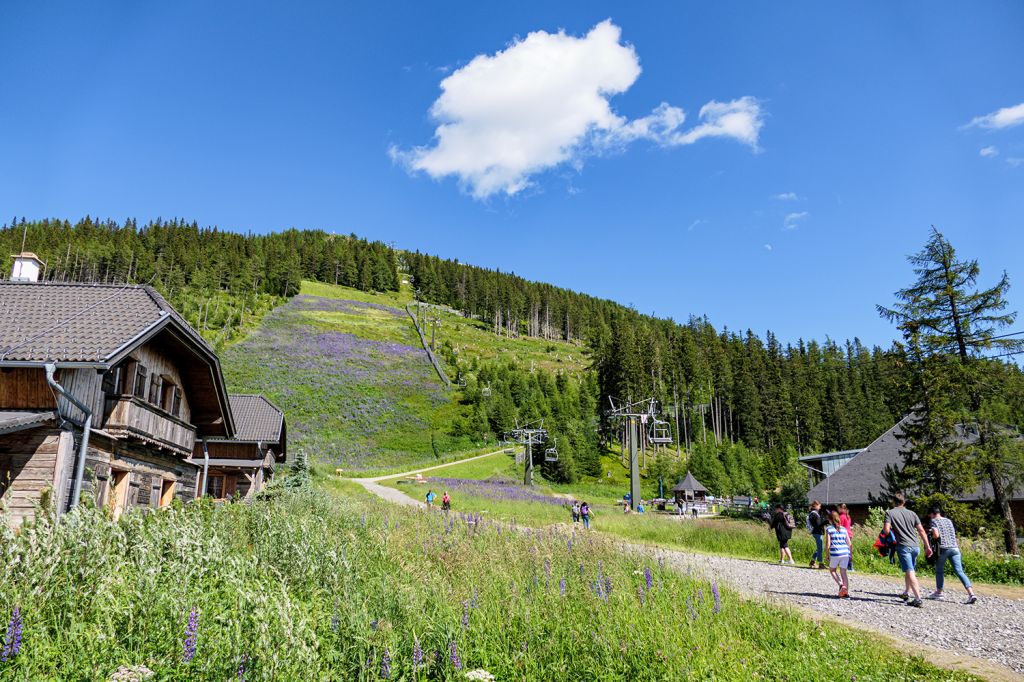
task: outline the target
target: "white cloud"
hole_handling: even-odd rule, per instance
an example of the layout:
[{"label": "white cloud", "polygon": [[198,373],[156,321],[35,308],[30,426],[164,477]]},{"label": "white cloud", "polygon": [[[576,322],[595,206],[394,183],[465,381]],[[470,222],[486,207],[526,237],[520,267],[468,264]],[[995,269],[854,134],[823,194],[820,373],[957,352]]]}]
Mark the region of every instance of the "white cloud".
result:
[{"label": "white cloud", "polygon": [[687,231],[691,231],[703,224],[707,224],[707,221],[703,219],[696,219],[688,226]]},{"label": "white cloud", "polygon": [[1008,157],[1006,160],[1009,165],[1016,167],[1024,166],[1024,158],[1012,157]]},{"label": "white cloud", "polygon": [[621,28],[605,20],[582,37],[538,31],[492,55],[479,55],[441,81],[442,92],[429,111],[438,124],[432,144],[405,150],[393,146],[388,153],[410,171],[422,171],[436,179],[454,175],[475,198],[485,198],[496,193],[516,194],[528,186],[533,175],[567,162],[579,168],[588,155],[624,146],[637,140],[648,140],[667,147],[691,144],[706,137],[730,137],[756,149],[763,118],[759,102],[750,96],[727,102],[710,101],[699,110],[699,124],[688,130],[681,129],[687,116],[682,109],[662,102],[650,115],[630,121],[614,112],[608,98],[627,91],[641,74],[638,56],[632,45],[621,43]]},{"label": "white cloud", "polygon": [[770,243],[766,243],[762,245],[765,250],[770,252],[773,251],[774,246]]},{"label": "white cloud", "polygon": [[1002,129],[1009,128],[1024,123],[1024,102],[1017,105],[1001,108],[994,112],[981,116],[975,117],[967,124],[962,128],[978,127],[984,129]]},{"label": "white cloud", "polygon": [[979,155],[983,157],[996,157],[999,153],[998,149],[994,146],[989,145],[979,150]]},{"label": "white cloud", "polygon": [[798,195],[793,192],[785,192],[774,195],[774,199],[782,201],[795,201],[799,199]]},{"label": "white cloud", "polygon": [[792,230],[797,228],[799,223],[810,215],[806,210],[801,212],[793,212],[786,215],[784,219],[784,228],[788,230]]}]

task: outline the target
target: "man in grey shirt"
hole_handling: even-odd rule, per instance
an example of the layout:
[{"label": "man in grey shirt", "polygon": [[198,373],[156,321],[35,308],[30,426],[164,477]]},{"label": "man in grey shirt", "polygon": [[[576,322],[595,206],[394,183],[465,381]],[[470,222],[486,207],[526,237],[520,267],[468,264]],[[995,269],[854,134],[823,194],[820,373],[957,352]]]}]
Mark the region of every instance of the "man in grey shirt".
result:
[{"label": "man in grey shirt", "polygon": [[[927,534],[918,515],[905,507],[905,497],[897,492],[890,497],[893,508],[886,513],[882,532],[887,536],[890,531],[895,535],[897,543],[897,555],[905,577],[905,590],[900,596],[905,600],[909,599],[908,604],[915,607],[922,607],[919,583],[916,576],[916,561],[920,552],[919,538],[925,544],[926,556],[931,556],[932,550]],[[913,600],[908,596],[913,593]]]}]

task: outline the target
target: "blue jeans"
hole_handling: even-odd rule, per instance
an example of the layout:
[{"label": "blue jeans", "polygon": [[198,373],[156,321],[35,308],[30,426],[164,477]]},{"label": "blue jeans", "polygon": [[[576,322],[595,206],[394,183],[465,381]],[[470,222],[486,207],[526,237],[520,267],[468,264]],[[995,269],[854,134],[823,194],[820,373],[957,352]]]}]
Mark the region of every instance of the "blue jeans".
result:
[{"label": "blue jeans", "polygon": [[901,569],[905,573],[916,570],[916,562],[920,552],[920,548],[916,546],[912,547],[901,545],[897,547],[897,554]]},{"label": "blue jeans", "polygon": [[969,588],[973,585],[964,571],[962,564],[961,553],[959,549],[941,549],[939,552],[936,567],[936,586],[938,591],[942,591],[944,583],[944,572],[945,566],[947,559],[951,562],[954,572],[965,588]]},{"label": "blue jeans", "polygon": [[589,525],[590,519],[589,515],[583,515],[582,518],[583,524],[585,529],[589,529]]},{"label": "blue jeans", "polygon": [[822,562],[824,546],[823,541],[823,535],[818,533],[812,533],[812,537],[814,538],[816,545],[816,550],[811,560],[820,563]]}]

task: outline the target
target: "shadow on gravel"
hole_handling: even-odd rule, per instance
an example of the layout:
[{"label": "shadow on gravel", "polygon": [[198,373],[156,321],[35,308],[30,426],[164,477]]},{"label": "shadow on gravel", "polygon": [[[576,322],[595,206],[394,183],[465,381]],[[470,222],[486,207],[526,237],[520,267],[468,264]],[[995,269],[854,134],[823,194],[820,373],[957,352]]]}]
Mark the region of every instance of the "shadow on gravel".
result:
[{"label": "shadow on gravel", "polygon": [[[769,594],[805,597],[817,598],[827,600],[838,600],[835,594],[830,593],[802,592],[798,592],[775,590],[766,592]],[[890,599],[876,599],[867,597],[859,596],[854,593],[846,600],[852,602],[858,602],[899,603]],[[862,593],[865,594],[876,594],[874,593]],[[889,596],[887,595],[876,595],[879,596]]]}]

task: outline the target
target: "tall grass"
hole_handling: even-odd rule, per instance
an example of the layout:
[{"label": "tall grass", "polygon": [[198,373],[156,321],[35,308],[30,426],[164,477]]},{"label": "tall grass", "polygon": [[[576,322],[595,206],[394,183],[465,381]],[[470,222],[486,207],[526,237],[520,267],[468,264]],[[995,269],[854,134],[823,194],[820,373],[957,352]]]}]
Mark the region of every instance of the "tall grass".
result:
[{"label": "tall grass", "polygon": [[100,510],[79,509],[54,526],[46,522],[0,538],[0,614],[5,618],[17,605],[23,619],[23,642],[17,655],[0,665],[0,680],[110,679],[120,667],[145,666],[159,680],[461,679],[472,669],[486,669],[498,679],[664,680],[691,677],[722,680],[826,678],[838,666],[858,679],[972,680],[899,654],[872,636],[802,619],[794,612],[763,603],[746,602],[717,586],[663,569],[656,559],[620,555],[612,544],[593,535],[513,529],[510,525],[385,507],[346,489],[342,495],[310,490],[284,493],[271,501],[220,506],[198,503],[149,514],[129,513],[114,523]]}]

